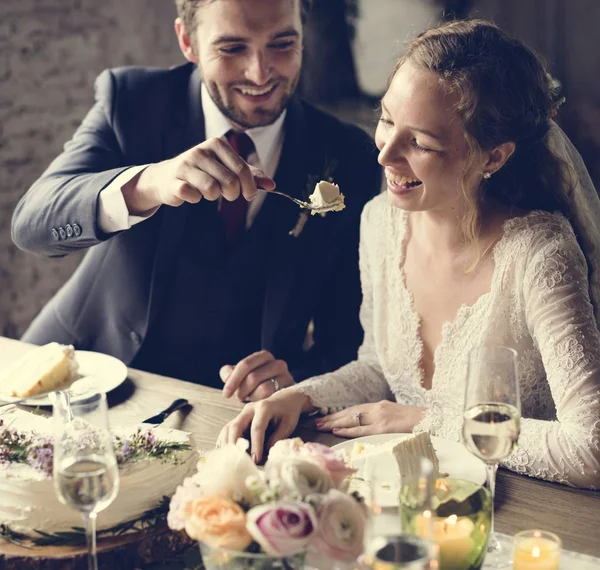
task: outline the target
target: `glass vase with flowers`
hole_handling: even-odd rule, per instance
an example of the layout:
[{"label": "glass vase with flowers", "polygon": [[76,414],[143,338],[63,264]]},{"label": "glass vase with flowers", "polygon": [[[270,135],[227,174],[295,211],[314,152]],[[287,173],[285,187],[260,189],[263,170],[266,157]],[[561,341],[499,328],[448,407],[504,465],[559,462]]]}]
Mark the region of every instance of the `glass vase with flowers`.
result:
[{"label": "glass vase with flowers", "polygon": [[359,496],[346,493],[346,477],[354,472],[346,466],[342,455],[321,444],[306,443],[296,438],[281,441],[273,445],[263,469],[257,467],[247,453],[248,441],[242,440],[207,453],[199,462],[197,472],[180,486],[171,500],[168,522],[171,529],[184,530],[192,538],[198,541],[206,570],[297,570],[306,564],[323,569],[354,564],[362,553],[368,511]]}]

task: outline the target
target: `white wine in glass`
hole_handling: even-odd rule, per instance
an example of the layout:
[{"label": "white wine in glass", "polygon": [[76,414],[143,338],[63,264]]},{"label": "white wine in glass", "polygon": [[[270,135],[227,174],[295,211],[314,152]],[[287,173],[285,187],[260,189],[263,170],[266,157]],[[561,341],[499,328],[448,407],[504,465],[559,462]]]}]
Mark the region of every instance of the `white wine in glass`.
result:
[{"label": "white wine in glass", "polygon": [[88,570],[97,570],[96,539],[96,514],[109,506],[117,495],[119,484],[119,473],[108,423],[106,394],[98,393],[74,399],[66,393],[57,393],[54,398],[53,409],[55,435],[54,456],[54,484],[57,496],[62,503],[80,512],[84,523],[88,552]]},{"label": "white wine in glass", "polygon": [[[463,421],[463,440],[470,452],[484,461],[487,469],[487,483],[493,499],[495,492],[495,481],[498,464],[512,453],[517,443],[520,431],[520,402],[519,387],[516,368],[516,351],[512,348],[495,345],[473,349],[469,354]],[[491,530],[485,563],[486,568],[501,568],[511,565],[510,553],[503,552],[494,534],[494,518],[492,505]]]}]

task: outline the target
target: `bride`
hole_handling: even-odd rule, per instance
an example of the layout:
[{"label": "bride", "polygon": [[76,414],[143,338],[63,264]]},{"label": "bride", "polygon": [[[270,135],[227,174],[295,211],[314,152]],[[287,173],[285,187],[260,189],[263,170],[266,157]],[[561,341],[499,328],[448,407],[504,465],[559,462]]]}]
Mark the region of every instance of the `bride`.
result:
[{"label": "bride", "polygon": [[480,345],[499,344],[516,349],[523,415],[518,448],[502,465],[519,473],[584,487],[600,487],[600,338],[593,305],[598,299],[598,236],[595,230],[599,203],[582,163],[575,163],[578,175],[552,152],[551,143],[572,162],[580,158],[550,118],[554,112],[547,74],[541,63],[524,44],[511,39],[493,25],[482,20],[447,23],[419,35],[397,65],[381,105],[381,115],[375,137],[388,188],[365,207],[361,224],[360,265],[363,293],[361,316],[365,337],[356,360],[336,371],[279,391],[266,400],[249,404],[220,434],[219,443],[234,441],[250,426],[253,460],[260,461],[269,422],[275,427],[267,446],[293,432],[302,413],[321,407],[326,415],[316,421],[317,428],[346,438],[388,432],[424,431],[452,440],[460,440],[468,351]]}]

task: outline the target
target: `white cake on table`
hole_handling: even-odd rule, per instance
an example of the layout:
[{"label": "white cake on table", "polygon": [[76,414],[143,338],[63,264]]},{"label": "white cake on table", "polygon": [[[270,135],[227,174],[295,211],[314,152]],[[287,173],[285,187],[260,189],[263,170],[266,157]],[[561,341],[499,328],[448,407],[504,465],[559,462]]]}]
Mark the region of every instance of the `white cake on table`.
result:
[{"label": "white cake on table", "polygon": [[[52,477],[52,420],[12,407],[0,409],[0,487],[0,523],[12,531],[34,537],[40,534],[36,532],[55,533],[83,526],[78,512],[60,503],[55,493]],[[97,530],[110,529],[122,523],[138,519],[147,512],[161,505],[164,497],[171,497],[180,483],[195,470],[198,456],[192,435],[178,430],[143,425],[112,429],[120,440],[116,440],[116,452],[119,463],[120,486],[118,495],[111,505],[97,515]],[[26,454],[15,453],[19,449],[27,449]],[[22,445],[18,442],[29,442]]]}]

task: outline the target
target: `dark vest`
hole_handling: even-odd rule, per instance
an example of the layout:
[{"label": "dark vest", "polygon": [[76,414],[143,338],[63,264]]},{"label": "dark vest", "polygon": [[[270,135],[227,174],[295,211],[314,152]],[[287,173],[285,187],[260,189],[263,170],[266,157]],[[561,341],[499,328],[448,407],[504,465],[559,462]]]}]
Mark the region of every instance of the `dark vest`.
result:
[{"label": "dark vest", "polygon": [[261,348],[261,333],[265,286],[265,269],[268,259],[264,230],[256,223],[248,231],[244,231],[235,245],[229,247],[225,241],[222,222],[218,214],[217,203],[204,200],[191,207],[186,219],[180,253],[175,260],[159,306],[142,346],[131,366],[161,374],[220,388],[222,384],[218,374],[220,367],[226,364],[233,364]]}]

